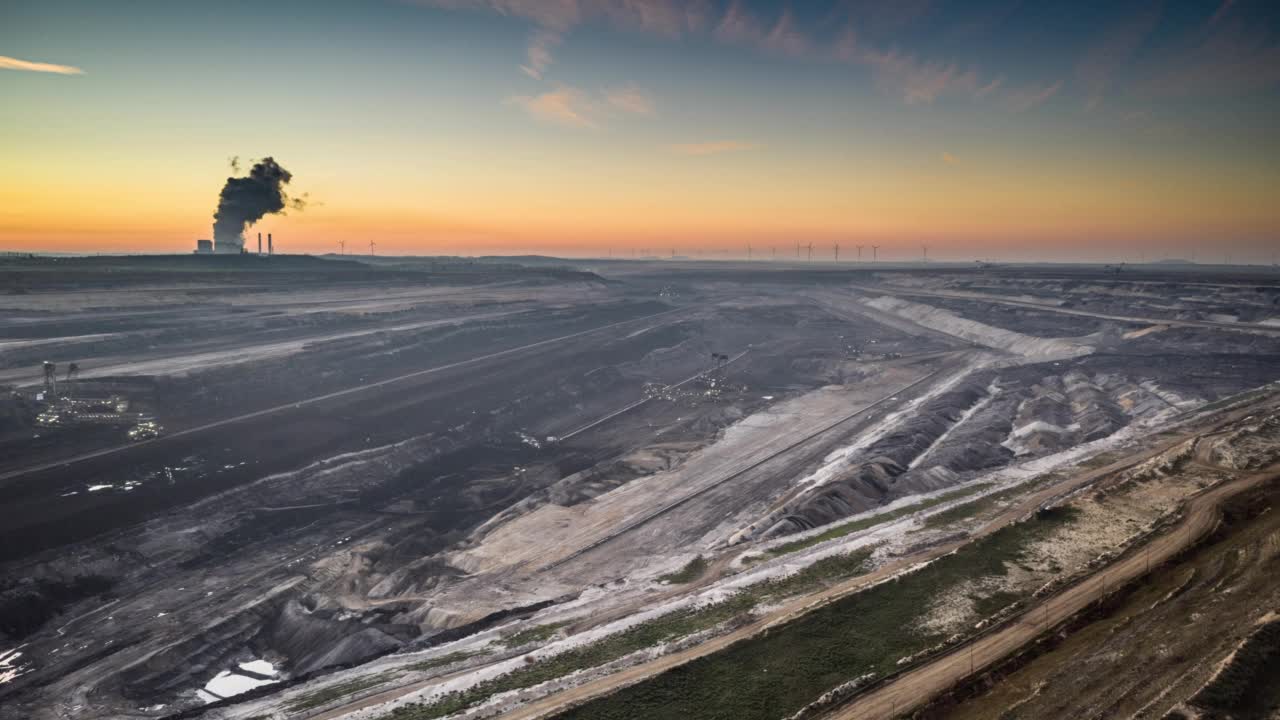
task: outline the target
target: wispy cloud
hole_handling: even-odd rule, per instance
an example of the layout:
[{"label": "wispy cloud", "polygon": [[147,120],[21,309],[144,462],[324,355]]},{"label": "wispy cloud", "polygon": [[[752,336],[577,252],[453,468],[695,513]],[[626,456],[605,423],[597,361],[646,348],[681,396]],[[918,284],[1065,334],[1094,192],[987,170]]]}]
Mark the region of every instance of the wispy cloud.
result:
[{"label": "wispy cloud", "polygon": [[527,63],[521,66],[521,70],[532,78],[541,80],[544,72],[552,64],[552,52],[561,42],[561,34],[544,30],[538,30],[532,36],[527,51]]},{"label": "wispy cloud", "polygon": [[1217,9],[1211,17],[1208,22],[1209,25],[1216,25],[1230,10],[1235,3],[1235,0],[1222,0],[1222,1]]},{"label": "wispy cloud", "polygon": [[532,96],[517,96],[510,98],[508,102],[519,106],[537,120],[570,127],[587,128],[597,128],[597,123],[593,116],[595,112],[594,105],[586,94],[574,88],[560,87],[555,90]]},{"label": "wispy cloud", "polygon": [[4,69],[70,75],[76,75],[85,74],[81,68],[72,66],[40,62],[28,61],[6,56],[0,56],[0,69]]},{"label": "wispy cloud", "polygon": [[807,54],[812,46],[810,39],[799,27],[790,9],[784,9],[770,25],[750,11],[740,0],[735,0],[721,17],[714,30],[715,38],[724,42],[792,56]]},{"label": "wispy cloud", "polygon": [[535,25],[527,51],[528,59],[520,70],[539,80],[553,62],[553,52],[572,29],[586,22],[603,21],[623,30],[673,37],[703,29],[710,19],[710,0],[686,2],[679,0],[411,0],[421,5],[446,9],[484,11],[523,19]]},{"label": "wispy cloud", "polygon": [[1227,6],[1220,11],[1227,13],[1210,23],[1208,29],[1194,44],[1190,44],[1169,61],[1153,67],[1135,85],[1135,92],[1141,97],[1155,97],[1220,96],[1272,91],[1280,84],[1280,45],[1266,29],[1262,17],[1251,14],[1248,8]]},{"label": "wispy cloud", "polygon": [[597,128],[607,120],[620,114],[639,115],[653,115],[656,111],[656,105],[650,94],[638,87],[632,86],[608,90],[599,95],[568,86],[560,86],[553,90],[532,96],[517,96],[509,98],[507,102],[523,108],[529,115],[541,121],[570,127],[587,128]]},{"label": "wispy cloud", "polygon": [[1010,91],[1005,97],[1006,106],[1013,112],[1022,112],[1030,110],[1040,105],[1055,95],[1062,89],[1063,81],[1060,80],[1052,84],[1044,85],[1034,85]]},{"label": "wispy cloud", "polygon": [[1086,96],[1089,107],[1096,107],[1102,100],[1117,70],[1129,63],[1137,50],[1156,27],[1162,13],[1160,2],[1143,6],[1140,10],[1104,31],[1098,40],[1085,52],[1076,65],[1076,81]]},{"label": "wispy cloud", "polygon": [[[719,41],[781,55],[840,62],[869,69],[880,89],[899,96],[907,104],[929,104],[945,96],[985,98],[1003,89],[1004,78],[981,77],[976,69],[953,62],[926,58],[891,47],[886,50],[863,42],[863,32],[875,36],[901,29],[931,12],[931,0],[909,0],[888,4],[863,0],[839,0],[827,14],[821,27],[844,28],[831,37],[810,34],[788,6],[765,16],[742,0],[714,3],[710,0],[410,0],[424,5],[443,8],[479,10],[527,20],[533,25],[526,61],[520,68],[530,76],[541,80],[553,63],[553,55],[571,30],[588,22],[603,22],[624,30],[668,37],[704,33]],[[643,112],[644,103],[623,101],[621,106],[606,98],[606,102],[624,111]],[[1036,100],[1014,92],[1011,106],[1033,105]]]},{"label": "wispy cloud", "polygon": [[605,96],[606,102],[613,108],[626,113],[642,115],[653,115],[655,111],[655,103],[651,96],[646,92],[635,86],[630,86],[606,91]]},{"label": "wispy cloud", "polygon": [[702,156],[745,151],[756,149],[761,146],[755,143],[729,140],[703,142],[671,145],[667,148],[677,154],[691,156]]},{"label": "wispy cloud", "polygon": [[873,68],[878,86],[900,94],[907,104],[930,103],[944,94],[955,94],[975,96],[981,91],[990,92],[987,85],[981,85],[975,70],[964,70],[953,63],[946,63],[922,61],[911,55],[900,53],[895,50],[884,52],[865,50],[857,55],[856,61]]}]

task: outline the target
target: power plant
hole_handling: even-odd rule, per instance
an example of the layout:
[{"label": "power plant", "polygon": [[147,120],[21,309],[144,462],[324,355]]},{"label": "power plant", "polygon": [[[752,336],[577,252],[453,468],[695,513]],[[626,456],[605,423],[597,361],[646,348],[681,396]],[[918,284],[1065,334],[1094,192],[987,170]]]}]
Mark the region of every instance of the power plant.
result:
[{"label": "power plant", "polygon": [[[205,239],[197,239],[194,254],[198,255],[213,254],[249,254],[242,244],[224,244],[220,246],[216,246],[213,240]],[[267,232],[265,255],[269,256],[274,254],[272,234]],[[258,233],[257,242],[257,254],[260,256],[264,255],[262,233]]]}]

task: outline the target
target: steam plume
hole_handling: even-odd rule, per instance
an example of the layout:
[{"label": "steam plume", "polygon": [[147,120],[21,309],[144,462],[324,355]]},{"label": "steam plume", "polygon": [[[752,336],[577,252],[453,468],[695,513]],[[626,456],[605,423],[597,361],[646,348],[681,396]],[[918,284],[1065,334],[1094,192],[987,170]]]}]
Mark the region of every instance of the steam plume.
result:
[{"label": "steam plume", "polygon": [[266,215],[281,212],[285,207],[302,208],[303,201],[290,199],[282,187],[290,182],[293,175],[268,156],[254,164],[247,177],[229,177],[220,194],[219,205],[214,217],[214,235],[216,253],[239,253],[244,245],[243,233],[248,226]]}]

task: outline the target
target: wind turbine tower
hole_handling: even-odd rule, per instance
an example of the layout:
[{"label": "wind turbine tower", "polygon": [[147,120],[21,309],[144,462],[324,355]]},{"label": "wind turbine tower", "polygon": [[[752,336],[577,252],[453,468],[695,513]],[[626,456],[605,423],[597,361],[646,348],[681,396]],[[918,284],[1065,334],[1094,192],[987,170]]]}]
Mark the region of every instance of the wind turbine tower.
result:
[{"label": "wind turbine tower", "polygon": [[375,255],[375,251],[374,250],[376,243],[372,239],[369,241],[370,255],[371,257]]},{"label": "wind turbine tower", "polygon": [[861,262],[862,258],[862,252],[864,245],[855,245],[856,249],[857,255],[856,254],[857,262]]},{"label": "wind turbine tower", "polygon": [[839,243],[834,243],[834,261],[838,263],[839,261],[839,253],[840,247]]},{"label": "wind turbine tower", "polygon": [[878,256],[878,252],[879,246],[872,245],[873,256],[872,261],[876,263]]},{"label": "wind turbine tower", "polygon": [[807,247],[807,261],[812,262],[812,255],[813,245],[811,241]]}]

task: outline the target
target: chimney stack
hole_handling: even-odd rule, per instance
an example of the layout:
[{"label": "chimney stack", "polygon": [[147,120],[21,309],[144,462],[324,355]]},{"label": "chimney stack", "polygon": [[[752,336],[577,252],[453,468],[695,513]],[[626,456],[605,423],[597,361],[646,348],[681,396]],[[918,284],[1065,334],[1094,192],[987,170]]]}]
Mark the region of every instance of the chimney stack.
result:
[{"label": "chimney stack", "polygon": [[268,255],[273,255],[273,249],[272,234],[268,232],[267,239]]},{"label": "chimney stack", "polygon": [[258,254],[261,255],[262,253],[262,234],[258,233],[257,237],[258,245]]}]

